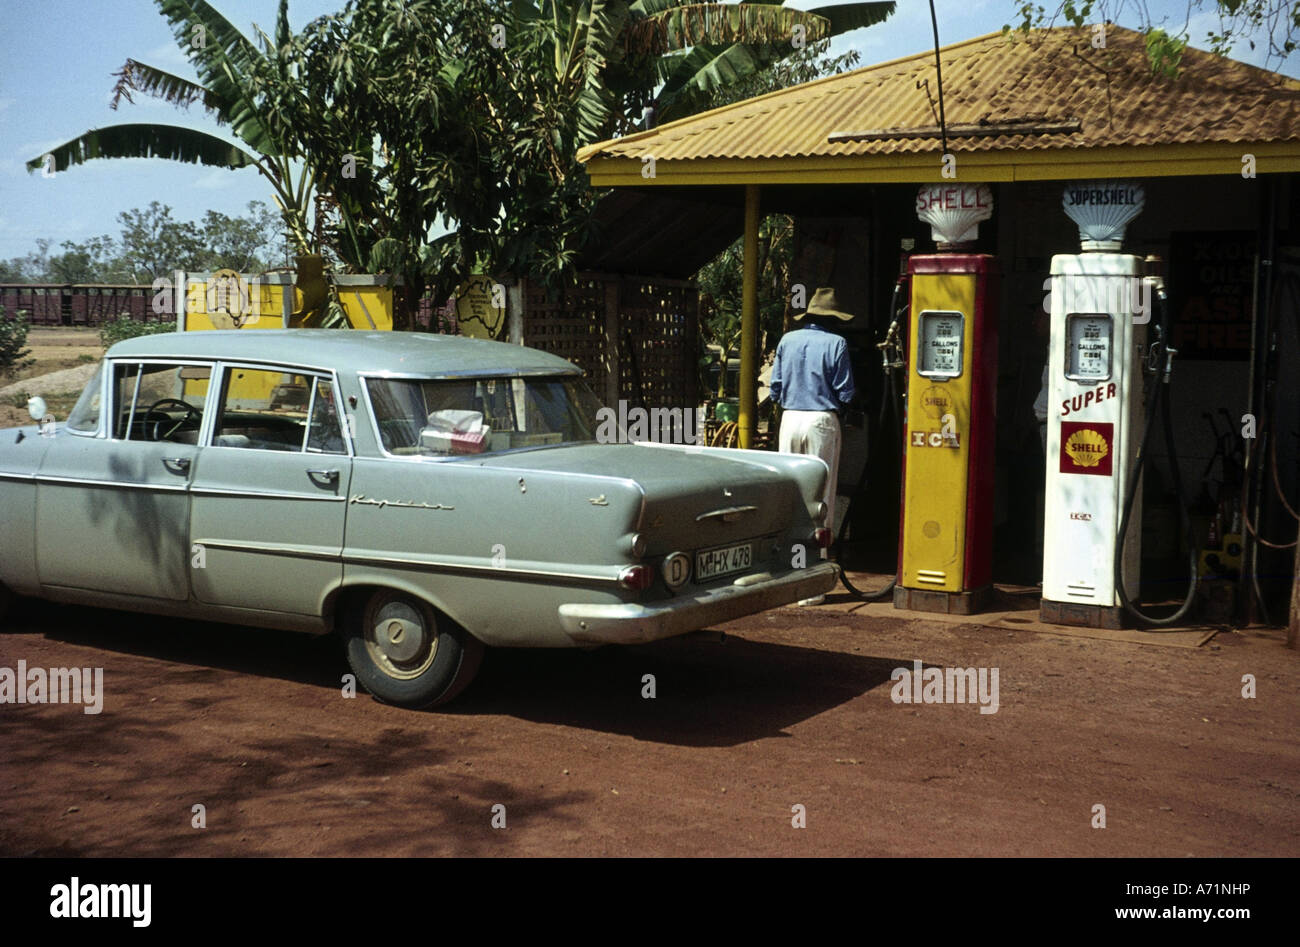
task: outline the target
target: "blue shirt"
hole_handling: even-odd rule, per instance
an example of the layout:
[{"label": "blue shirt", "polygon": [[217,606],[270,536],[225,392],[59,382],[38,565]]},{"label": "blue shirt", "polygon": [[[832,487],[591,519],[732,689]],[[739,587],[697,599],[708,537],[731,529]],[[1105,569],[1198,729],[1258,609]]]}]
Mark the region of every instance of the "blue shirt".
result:
[{"label": "blue shirt", "polygon": [[810,322],[806,327],[787,333],[778,344],[770,382],[772,397],[783,409],[810,411],[838,411],[855,397],[855,389],[847,345],[842,337]]}]

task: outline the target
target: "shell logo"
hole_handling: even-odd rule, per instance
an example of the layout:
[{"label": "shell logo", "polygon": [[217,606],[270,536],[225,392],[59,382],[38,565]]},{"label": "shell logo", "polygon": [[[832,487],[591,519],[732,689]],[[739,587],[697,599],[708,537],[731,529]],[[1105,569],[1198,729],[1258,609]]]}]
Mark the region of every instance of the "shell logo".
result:
[{"label": "shell logo", "polygon": [[1112,422],[1078,422],[1062,421],[1060,429],[1060,473],[1102,476],[1111,476],[1114,456],[1114,426]]},{"label": "shell logo", "polygon": [[1088,427],[1074,432],[1065,442],[1065,450],[1076,465],[1083,467],[1095,467],[1100,465],[1102,461],[1109,453],[1109,446],[1105,438],[1098,432]]}]

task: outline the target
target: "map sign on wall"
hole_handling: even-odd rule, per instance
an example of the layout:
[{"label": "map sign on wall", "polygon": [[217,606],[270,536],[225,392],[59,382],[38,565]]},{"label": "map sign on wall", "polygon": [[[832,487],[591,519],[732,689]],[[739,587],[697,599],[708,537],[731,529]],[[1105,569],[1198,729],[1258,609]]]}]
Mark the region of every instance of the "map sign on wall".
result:
[{"label": "map sign on wall", "polygon": [[1248,231],[1233,232],[1184,232],[1171,234],[1169,274],[1167,278],[1173,346],[1178,350],[1180,359],[1247,360],[1250,352],[1252,296],[1255,244],[1255,235]]},{"label": "map sign on wall", "polygon": [[506,313],[505,286],[490,276],[475,275],[469,278],[455,290],[455,314],[459,335],[487,339],[500,339],[504,329]]}]

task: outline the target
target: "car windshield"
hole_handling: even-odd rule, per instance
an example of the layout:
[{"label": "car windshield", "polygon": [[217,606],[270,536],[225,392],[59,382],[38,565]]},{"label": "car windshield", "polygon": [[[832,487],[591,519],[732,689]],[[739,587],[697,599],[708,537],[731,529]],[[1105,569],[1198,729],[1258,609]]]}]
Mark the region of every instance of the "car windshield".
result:
[{"label": "car windshield", "polygon": [[394,455],[444,456],[465,455],[572,442],[595,440],[599,403],[583,381],[574,376],[554,377],[488,377],[436,380],[372,378],[365,380],[384,450]]}]

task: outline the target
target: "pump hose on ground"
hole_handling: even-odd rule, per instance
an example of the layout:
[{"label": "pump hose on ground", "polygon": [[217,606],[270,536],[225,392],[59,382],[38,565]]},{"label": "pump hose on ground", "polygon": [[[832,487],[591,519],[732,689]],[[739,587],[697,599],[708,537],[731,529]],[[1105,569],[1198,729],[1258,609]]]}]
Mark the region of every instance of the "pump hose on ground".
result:
[{"label": "pump hose on ground", "polygon": [[[1194,600],[1198,578],[1198,550],[1192,540],[1193,532],[1177,456],[1171,419],[1168,389],[1173,357],[1176,351],[1168,346],[1167,314],[1164,289],[1158,289],[1157,295],[1162,315],[1157,343],[1162,349],[1156,353],[1164,358],[1163,372],[1158,368],[1146,414],[1144,431],[1135,458],[1132,472],[1127,487],[1113,565],[1115,587],[1123,607],[1141,623],[1154,627],[1170,626],[1179,622],[1189,611]],[[1172,615],[1156,618],[1144,613],[1128,598],[1123,575],[1123,554],[1132,512],[1158,403],[1160,407],[1170,468],[1179,505],[1181,526],[1186,537],[1189,553],[1189,579],[1187,593],[1182,605]]]},{"label": "pump hose on ground", "polygon": [[[895,285],[891,302],[892,321],[885,339],[879,346],[884,364],[884,384],[878,429],[882,434],[887,430],[888,414],[892,407],[895,420],[901,422],[902,412],[899,394],[893,378],[894,365],[890,357],[890,347],[898,343],[897,337],[900,315],[898,301],[904,282],[900,280]],[[878,601],[891,595],[898,581],[896,576],[883,588],[870,592],[864,592],[852,584],[841,562],[843,553],[844,536],[842,531],[836,538],[834,552],[841,582],[847,591],[854,597],[862,601]],[[865,488],[870,467],[869,454],[863,465],[853,497],[857,497]],[[847,509],[843,521],[847,521]]]}]

